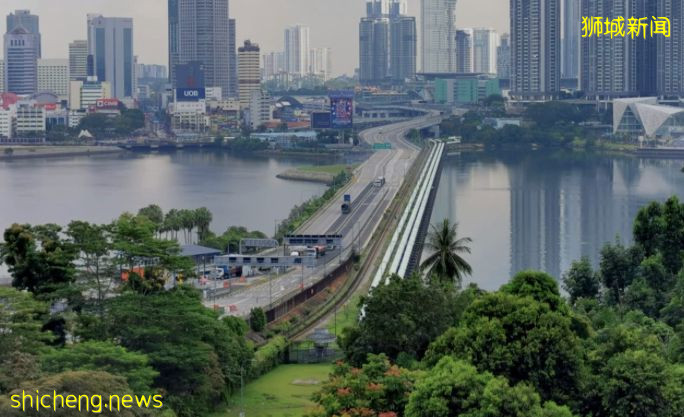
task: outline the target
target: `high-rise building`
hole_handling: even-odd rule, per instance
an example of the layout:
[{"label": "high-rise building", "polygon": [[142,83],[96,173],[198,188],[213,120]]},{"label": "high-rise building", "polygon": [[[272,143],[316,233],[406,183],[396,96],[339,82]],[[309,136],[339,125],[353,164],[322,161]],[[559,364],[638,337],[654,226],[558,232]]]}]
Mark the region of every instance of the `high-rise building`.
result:
[{"label": "high-rise building", "polygon": [[552,99],[558,95],[560,88],[560,0],[510,0],[511,58],[511,95],[514,99],[539,101]]},{"label": "high-rise building", "polygon": [[562,52],[561,56],[562,66],[562,78],[578,78],[580,52],[580,43],[581,11],[581,0],[564,0],[563,11],[563,21]]},{"label": "high-rise building", "polygon": [[[659,35],[656,37],[657,49],[657,57],[656,61],[657,71],[657,92],[659,96],[666,98],[676,98],[684,96],[684,3],[680,0],[657,0],[657,13],[652,16],[665,16],[669,18],[671,22],[671,35],[668,37]],[[647,67],[644,71],[648,71]]]},{"label": "high-rise building", "polygon": [[389,72],[392,79],[398,82],[402,82],[406,79],[412,78],[415,76],[417,68],[417,36],[416,21],[415,17],[400,15],[391,16],[390,23],[390,68]]},{"label": "high-rise building", "polygon": [[241,108],[248,108],[251,102],[253,92],[261,89],[260,51],[259,45],[246,39],[243,46],[238,49],[238,82],[239,99]]},{"label": "high-rise building", "polygon": [[176,65],[197,61],[203,65],[206,85],[210,87],[221,87],[223,92],[231,92],[230,41],[230,28],[228,0],[168,0],[169,48],[169,67],[171,82],[174,88],[178,88],[176,77]]},{"label": "high-rise building", "polygon": [[271,53],[263,55],[263,76],[265,80],[273,79],[277,75],[282,74],[286,72],[285,65],[284,52],[271,52]]},{"label": "high-rise building", "polygon": [[99,81],[105,81],[111,83],[112,93],[115,98],[132,97],[135,91],[134,87],[135,83],[133,41],[133,19],[117,17],[112,18],[99,15],[88,15],[88,51],[94,58],[94,71]]},{"label": "high-rise building", "polygon": [[[637,89],[642,96],[656,96],[659,94],[658,89],[658,65],[659,61],[658,54],[658,39],[659,35],[653,37],[639,38],[636,42],[636,65]],[[635,4],[631,4],[635,9],[635,16],[643,17],[664,16],[658,14],[658,0],[634,0]]]},{"label": "high-rise building", "polygon": [[0,60],[0,92],[6,92],[5,87],[5,64],[3,60]]},{"label": "high-rise building", "polygon": [[473,29],[461,29],[456,31],[455,40],[456,59],[454,71],[460,73],[470,73],[474,71],[473,58]]},{"label": "high-rise building", "polygon": [[37,36],[37,45],[38,53],[37,57],[41,59],[42,53],[41,42],[41,38],[39,26],[39,16],[31,14],[29,10],[16,10],[15,12],[8,15],[6,21],[6,32],[10,32],[17,27],[22,27],[31,33]]},{"label": "high-rise building", "polygon": [[[600,100],[609,100],[616,97],[626,97],[638,95],[637,78],[637,41],[629,37],[594,36],[581,38],[581,56],[580,89],[589,97]],[[618,17],[635,16],[637,11],[635,8],[637,1],[633,0],[582,0],[582,7],[581,11],[583,16],[599,16],[612,20]]]},{"label": "high-rise building", "polygon": [[456,63],[456,48],[455,44],[456,28],[456,6],[457,0],[421,0],[422,52],[422,72],[427,73],[446,73],[455,71]]},{"label": "high-rise building", "polygon": [[324,81],[326,81],[331,77],[332,67],[331,51],[330,48],[313,48],[310,50],[309,67],[309,73],[320,78]]},{"label": "high-rise building", "polygon": [[488,28],[475,28],[473,31],[473,39],[472,43],[473,47],[473,72],[482,73],[495,74],[497,71],[497,47],[499,43],[499,36],[495,30]]},{"label": "high-rise building", "polygon": [[502,34],[500,38],[500,43],[497,49],[497,77],[500,79],[510,79],[511,69],[511,55],[510,38],[508,34]]},{"label": "high-rise building", "polygon": [[26,95],[36,93],[37,87],[38,36],[30,32],[22,26],[18,26],[8,32],[4,36],[5,88],[8,92]]},{"label": "high-rise building", "polygon": [[293,75],[302,77],[308,74],[309,68],[310,32],[309,26],[297,25],[285,29],[284,36],[284,43],[285,63],[287,72]]},{"label": "high-rise building", "polygon": [[75,40],[69,44],[69,71],[71,80],[85,80],[87,76],[88,46],[87,40]]},{"label": "high-rise building", "polygon": [[416,50],[417,46],[415,18],[404,15],[406,8],[406,2],[395,0],[372,0],[367,2],[367,16],[361,19],[359,27],[359,45],[360,49],[359,74],[359,79],[362,84],[375,84],[390,80],[398,82],[414,76],[416,71]]},{"label": "high-rise building", "polygon": [[389,18],[366,17],[361,19],[359,27],[359,49],[360,53],[359,70],[359,80],[361,84],[374,84],[383,81],[388,77],[389,71],[389,49],[390,45]]},{"label": "high-rise building", "polygon": [[227,92],[226,97],[238,97],[238,66],[236,48],[236,19],[229,19],[229,72],[230,76],[229,81],[229,89]]},{"label": "high-rise building", "polygon": [[139,79],[164,79],[168,78],[168,73],[166,65],[149,64],[145,64],[139,63],[136,66],[136,77]]},{"label": "high-rise building", "polygon": [[39,59],[37,63],[37,81],[38,91],[46,91],[54,93],[62,100],[67,100],[69,93],[69,83],[70,79],[69,70],[69,59]]}]

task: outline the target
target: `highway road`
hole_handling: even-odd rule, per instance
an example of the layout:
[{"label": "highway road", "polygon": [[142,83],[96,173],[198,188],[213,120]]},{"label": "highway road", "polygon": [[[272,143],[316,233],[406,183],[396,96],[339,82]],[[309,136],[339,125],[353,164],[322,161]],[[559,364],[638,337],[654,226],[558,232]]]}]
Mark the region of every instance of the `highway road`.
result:
[{"label": "highway road", "polygon": [[[369,144],[380,143],[391,143],[392,149],[375,151],[369,158],[356,169],[352,183],[348,185],[343,193],[352,195],[352,212],[346,215],[341,214],[341,199],[333,201],[322,209],[297,232],[303,234],[323,234],[338,233],[343,235],[343,250],[336,255],[330,254],[320,260],[317,268],[302,268],[277,276],[273,276],[267,281],[215,299],[211,297],[205,300],[206,306],[216,305],[225,308],[226,314],[245,315],[254,307],[266,307],[318,281],[345,259],[353,248],[364,248],[402,184],[406,175],[420,152],[419,148],[404,138],[408,131],[433,125],[442,119],[438,112],[432,112],[425,116],[394,124],[369,129],[361,132],[361,139]],[[387,181],[384,187],[376,187],[372,185],[373,181],[383,175]]]}]

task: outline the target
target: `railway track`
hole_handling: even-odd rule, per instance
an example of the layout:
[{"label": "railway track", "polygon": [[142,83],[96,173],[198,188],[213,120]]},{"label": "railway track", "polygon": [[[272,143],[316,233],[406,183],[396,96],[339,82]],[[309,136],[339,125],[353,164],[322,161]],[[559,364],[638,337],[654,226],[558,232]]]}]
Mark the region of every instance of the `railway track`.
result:
[{"label": "railway track", "polygon": [[371,243],[366,252],[358,272],[352,278],[352,282],[346,286],[342,290],[332,301],[322,306],[319,317],[315,320],[289,334],[289,338],[293,340],[300,339],[325,322],[334,311],[348,302],[351,297],[366,283],[369,287],[374,271],[377,266],[377,261],[381,256],[398,221],[399,215],[404,208],[409,193],[418,176],[420,167],[425,163],[429,153],[424,150],[417,158],[415,163],[410,169],[404,182],[386,212],[377,214],[387,214],[372,237]]}]

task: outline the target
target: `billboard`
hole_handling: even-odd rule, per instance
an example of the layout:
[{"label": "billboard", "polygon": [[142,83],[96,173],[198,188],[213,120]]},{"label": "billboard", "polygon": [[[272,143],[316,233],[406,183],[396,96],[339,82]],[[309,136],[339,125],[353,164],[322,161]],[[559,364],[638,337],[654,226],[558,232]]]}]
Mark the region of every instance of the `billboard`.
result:
[{"label": "billboard", "polygon": [[177,64],[173,67],[175,71],[175,88],[188,88],[193,89],[205,87],[204,68],[202,63],[198,61],[191,61],[183,64]]},{"label": "billboard", "polygon": [[311,127],[314,129],[329,129],[331,126],[331,112],[313,112],[311,116]]},{"label": "billboard", "polygon": [[332,128],[337,128],[341,129],[350,128],[353,126],[353,101],[354,95],[353,91],[338,91],[340,92],[335,92],[330,95],[330,103],[331,125]]},{"label": "billboard", "polygon": [[195,102],[200,100],[204,100],[206,97],[206,92],[205,88],[176,88],[176,101],[191,101]]},{"label": "billboard", "polygon": [[119,100],[117,99],[97,99],[95,105],[96,110],[118,110],[119,106]]}]

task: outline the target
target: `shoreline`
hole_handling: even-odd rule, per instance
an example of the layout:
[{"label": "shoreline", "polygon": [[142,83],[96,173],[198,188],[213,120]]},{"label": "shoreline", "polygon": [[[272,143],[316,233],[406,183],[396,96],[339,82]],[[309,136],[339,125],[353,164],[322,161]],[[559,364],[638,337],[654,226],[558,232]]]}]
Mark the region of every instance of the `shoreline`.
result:
[{"label": "shoreline", "polygon": [[318,183],[322,183],[329,186],[333,183],[334,175],[322,172],[307,171],[303,171],[297,168],[293,168],[276,175],[276,178],[287,180],[298,181],[313,182]]},{"label": "shoreline", "polygon": [[[24,159],[54,158],[61,157],[86,156],[107,155],[118,154],[127,152],[126,150],[113,146],[45,146],[14,146],[2,145],[0,148],[0,161],[8,161]],[[11,155],[3,153],[5,149],[12,149],[13,153]]]}]

